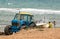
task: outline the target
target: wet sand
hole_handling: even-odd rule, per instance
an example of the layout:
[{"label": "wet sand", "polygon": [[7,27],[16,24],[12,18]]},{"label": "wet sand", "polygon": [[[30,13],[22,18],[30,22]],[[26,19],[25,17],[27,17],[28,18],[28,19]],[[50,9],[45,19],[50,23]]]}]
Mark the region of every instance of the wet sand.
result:
[{"label": "wet sand", "polygon": [[41,31],[38,29],[34,29],[22,30],[16,33],[13,33],[13,35],[3,35],[5,34],[1,35],[0,34],[0,39],[60,39],[60,28],[49,28],[51,29],[48,28],[46,29],[43,30],[45,31]]}]

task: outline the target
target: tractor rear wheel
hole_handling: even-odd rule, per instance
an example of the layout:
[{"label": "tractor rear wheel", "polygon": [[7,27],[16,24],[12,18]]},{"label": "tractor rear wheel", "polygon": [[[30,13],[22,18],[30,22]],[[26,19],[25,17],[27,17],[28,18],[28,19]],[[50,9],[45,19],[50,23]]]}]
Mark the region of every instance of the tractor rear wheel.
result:
[{"label": "tractor rear wheel", "polygon": [[7,25],[9,26],[6,26],[4,30],[6,36],[7,35],[12,35],[14,33],[10,31],[12,30],[10,29],[11,25]]},{"label": "tractor rear wheel", "polygon": [[30,24],[31,29],[32,28],[36,27],[36,24],[34,22]]}]

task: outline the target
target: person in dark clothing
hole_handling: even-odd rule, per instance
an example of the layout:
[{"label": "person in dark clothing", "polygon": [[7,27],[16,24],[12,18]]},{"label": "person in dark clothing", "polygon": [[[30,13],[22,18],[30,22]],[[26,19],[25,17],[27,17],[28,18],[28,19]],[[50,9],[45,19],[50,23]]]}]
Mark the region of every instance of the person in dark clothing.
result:
[{"label": "person in dark clothing", "polygon": [[54,26],[55,28],[56,22],[56,21],[53,21]]}]

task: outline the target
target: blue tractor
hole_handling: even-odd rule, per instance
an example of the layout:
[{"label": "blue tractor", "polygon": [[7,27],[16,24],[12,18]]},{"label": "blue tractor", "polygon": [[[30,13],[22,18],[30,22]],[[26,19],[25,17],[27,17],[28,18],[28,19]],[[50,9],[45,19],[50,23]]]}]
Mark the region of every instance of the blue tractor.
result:
[{"label": "blue tractor", "polygon": [[14,31],[15,33],[19,31],[23,28],[27,28],[34,27],[36,26],[35,22],[33,20],[33,15],[31,13],[25,12],[20,12],[16,14],[14,18],[11,22],[11,25],[6,26],[4,30],[5,34],[8,35],[13,34]]}]

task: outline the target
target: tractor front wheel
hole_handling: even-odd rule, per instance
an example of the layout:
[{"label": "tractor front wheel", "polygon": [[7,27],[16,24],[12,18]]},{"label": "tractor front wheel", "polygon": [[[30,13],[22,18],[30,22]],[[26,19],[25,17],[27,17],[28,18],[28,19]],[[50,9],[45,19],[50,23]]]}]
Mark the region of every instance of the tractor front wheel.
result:
[{"label": "tractor front wheel", "polygon": [[12,35],[14,33],[10,31],[12,30],[10,29],[11,25],[7,25],[9,26],[6,26],[4,30],[6,36],[7,35]]}]

